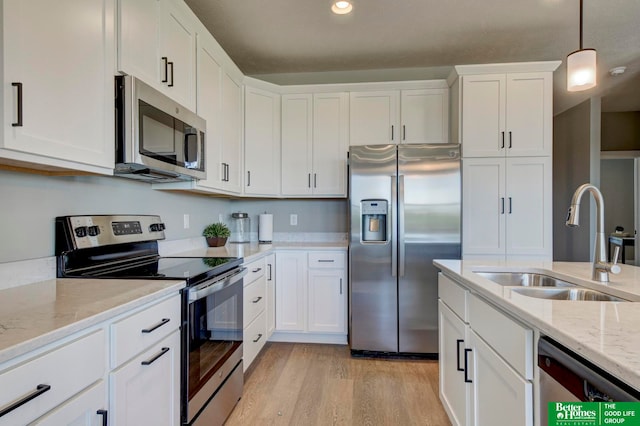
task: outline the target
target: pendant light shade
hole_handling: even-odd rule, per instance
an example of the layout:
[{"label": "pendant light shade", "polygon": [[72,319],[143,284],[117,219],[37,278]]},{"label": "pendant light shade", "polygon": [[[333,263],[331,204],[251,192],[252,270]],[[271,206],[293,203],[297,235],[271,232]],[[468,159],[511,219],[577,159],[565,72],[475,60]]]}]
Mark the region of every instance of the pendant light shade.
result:
[{"label": "pendant light shade", "polygon": [[583,0],[580,0],[580,49],[572,53],[567,56],[567,90],[571,92],[586,90],[596,86],[596,49],[583,49]]},{"label": "pendant light shade", "polygon": [[596,49],[583,49],[573,52],[567,56],[567,90],[571,92],[586,90],[596,86]]}]

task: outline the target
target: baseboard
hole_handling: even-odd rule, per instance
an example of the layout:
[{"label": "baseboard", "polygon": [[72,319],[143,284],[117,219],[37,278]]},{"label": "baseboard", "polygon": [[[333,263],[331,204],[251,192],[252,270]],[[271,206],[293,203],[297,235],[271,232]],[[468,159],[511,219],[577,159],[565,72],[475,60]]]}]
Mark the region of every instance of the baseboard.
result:
[{"label": "baseboard", "polygon": [[347,334],[332,334],[312,333],[290,332],[281,332],[275,331],[267,341],[274,342],[307,343],[336,344],[347,345]]}]

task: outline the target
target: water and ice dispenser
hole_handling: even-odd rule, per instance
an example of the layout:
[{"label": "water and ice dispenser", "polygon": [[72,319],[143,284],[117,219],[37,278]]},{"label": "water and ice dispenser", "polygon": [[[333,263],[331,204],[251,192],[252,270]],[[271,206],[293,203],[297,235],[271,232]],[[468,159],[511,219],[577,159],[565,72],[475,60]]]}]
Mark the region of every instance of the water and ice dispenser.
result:
[{"label": "water and ice dispenser", "polygon": [[362,231],[361,238],[363,242],[384,242],[388,241],[387,236],[387,227],[388,205],[387,200],[361,200],[361,213]]}]

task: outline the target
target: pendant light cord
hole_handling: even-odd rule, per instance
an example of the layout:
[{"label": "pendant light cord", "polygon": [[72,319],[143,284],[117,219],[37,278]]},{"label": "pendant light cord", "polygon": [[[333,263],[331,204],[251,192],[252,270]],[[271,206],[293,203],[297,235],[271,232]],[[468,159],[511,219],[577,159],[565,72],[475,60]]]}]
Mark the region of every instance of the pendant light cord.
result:
[{"label": "pendant light cord", "polygon": [[580,0],[580,29],[579,48],[581,50],[583,50],[583,0]]}]

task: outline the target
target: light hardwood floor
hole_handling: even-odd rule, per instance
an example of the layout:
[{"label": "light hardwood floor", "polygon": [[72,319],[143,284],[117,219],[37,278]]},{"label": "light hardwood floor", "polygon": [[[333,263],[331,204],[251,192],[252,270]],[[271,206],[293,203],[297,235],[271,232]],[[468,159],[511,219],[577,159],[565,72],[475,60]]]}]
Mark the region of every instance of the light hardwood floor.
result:
[{"label": "light hardwood floor", "polygon": [[424,425],[442,426],[451,424],[438,398],[438,361],[418,360],[388,360],[351,357],[348,346],[307,344],[268,343],[246,374],[243,396],[227,421],[226,426],[247,425]]}]

